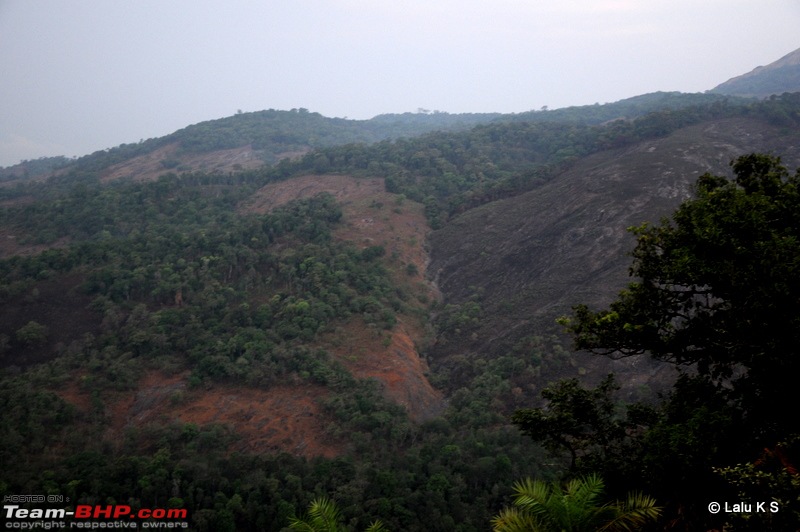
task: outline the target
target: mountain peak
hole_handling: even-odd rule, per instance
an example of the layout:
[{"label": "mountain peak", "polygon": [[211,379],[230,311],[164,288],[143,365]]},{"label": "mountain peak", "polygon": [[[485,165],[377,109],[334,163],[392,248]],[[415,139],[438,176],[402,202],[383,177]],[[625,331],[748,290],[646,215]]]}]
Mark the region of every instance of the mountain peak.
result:
[{"label": "mountain peak", "polygon": [[714,88],[709,92],[738,96],[765,98],[774,94],[781,94],[785,92],[800,92],[800,49],[798,49],[767,65],[757,67],[748,73],[732,78]]}]

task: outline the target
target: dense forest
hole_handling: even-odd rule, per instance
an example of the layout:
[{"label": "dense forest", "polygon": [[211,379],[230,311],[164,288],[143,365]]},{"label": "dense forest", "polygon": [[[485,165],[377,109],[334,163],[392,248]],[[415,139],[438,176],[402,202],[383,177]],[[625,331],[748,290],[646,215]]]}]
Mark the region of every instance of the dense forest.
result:
[{"label": "dense forest", "polygon": [[[355,314],[379,330],[391,329],[410,296],[391,285],[381,260],[386,251],[377,245],[360,249],[330,239],[330,229],[338,223],[342,212],[329,195],[292,203],[265,216],[237,216],[233,207],[253,189],[244,177],[166,176],[154,183],[121,183],[111,186],[67,185],[63,195],[22,208],[10,218],[25,222],[42,241],[69,234],[76,244],[25,258],[15,257],[2,262],[3,305],[22,312],[4,316],[3,356],[6,369],[2,385],[4,492],[68,492],[73,500],[92,501],[97,494],[142,505],[177,504],[190,508],[199,529],[279,529],[318,493],[333,494],[359,524],[377,516],[396,529],[419,529],[426,520],[440,522],[442,530],[453,529],[456,522],[480,530],[516,475],[538,472],[536,453],[514,429],[503,428],[503,415],[487,408],[498,394],[510,394],[508,377],[536,374],[538,360],[548,349],[547,339],[525,356],[490,362],[497,368],[453,397],[451,414],[421,425],[411,424],[403,409],[384,399],[373,382],[356,380],[323,350],[312,347],[315,337]],[[146,370],[174,373],[190,367],[189,387],[201,389],[209,380],[267,389],[281,382],[322,386],[328,390],[324,405],[328,437],[343,441],[348,454],[335,460],[305,460],[288,455],[260,456],[226,452],[235,437],[225,426],[157,423],[131,429],[118,446],[103,437],[113,420],[107,402],[135,386]],[[73,280],[77,301],[87,301],[96,327],[68,339],[58,316],[26,321],[25,309],[45,297],[45,284]],[[79,413],[54,392],[78,377],[80,389],[92,397],[92,414]]]},{"label": "dense forest", "polygon": [[[633,271],[644,280],[603,313],[581,307],[563,322],[580,348],[606,355],[650,353],[667,363],[690,367],[665,397],[621,405],[611,376],[591,389],[575,379],[574,348],[557,327],[526,337],[502,355],[483,359],[463,357],[431,365],[430,382],[447,396],[442,414],[417,421],[385,395],[375,380],[358,378],[331,352],[329,340],[355,319],[386,346],[401,317],[428,325],[431,342],[465,334],[484,316],[477,300],[454,306],[413,289],[421,274],[380,242],[354,242],[333,236],[344,227],[343,206],[331,193],[295,200],[263,213],[241,208],[261,187],[308,174],[346,174],[357,178],[382,177],[394,203],[371,206],[378,214],[419,204],[433,230],[471,208],[538,188],[587,155],[663,136],[688,125],[726,117],[753,116],[787,130],[800,126],[800,94],[757,101],[668,94],[611,108],[602,106],[497,117],[427,114],[373,118],[394,128],[395,135],[353,136],[345,119],[326,120],[308,111],[247,113],[175,132],[183,150],[221,149],[248,143],[275,155],[269,145],[317,147],[297,160],[274,160],[261,169],[229,173],[165,171],[156,181],[101,181],[101,171],[111,163],[170,140],[156,139],[88,156],[45,181],[15,182],[0,188],[0,227],[33,252],[0,260],[0,387],[2,494],[65,495],[74,503],[186,508],[196,530],[282,530],[322,496],[334,500],[348,528],[362,531],[378,518],[389,530],[485,530],[512,499],[516,483],[525,477],[554,482],[594,474],[602,476],[610,501],[637,489],[652,495],[664,514],[655,529],[733,526],[737,531],[798,526],[797,440],[800,427],[768,406],[792,401],[787,382],[774,374],[794,375],[796,312],[797,183],[799,179],[768,155],[739,160],[736,181],[707,175],[697,185],[698,199],[679,209],[672,226],[638,228]],[[251,452],[237,444],[240,437],[226,422],[186,423],[172,415],[121,426],[115,406],[135,393],[144,376],[153,373],[186,378],[167,398],[176,410],[206,391],[225,387],[270,391],[289,385],[317,393],[319,431],[340,450],[335,456],[306,457],[292,452]],[[705,512],[710,496],[780,501],[782,512],[747,519]],[[724,262],[712,263],[693,239],[710,231]],[[462,129],[417,134],[438,119]],[[757,327],[775,342],[749,342],[743,335]],[[291,126],[282,134],[262,123],[287,119]],[[90,398],[84,409],[67,400],[67,392]],[[687,300],[674,297],[686,285],[695,288]],[[753,268],[733,281],[722,274]],[[763,322],[738,321],[752,312]],[[734,298],[742,285],[753,289]]]}]

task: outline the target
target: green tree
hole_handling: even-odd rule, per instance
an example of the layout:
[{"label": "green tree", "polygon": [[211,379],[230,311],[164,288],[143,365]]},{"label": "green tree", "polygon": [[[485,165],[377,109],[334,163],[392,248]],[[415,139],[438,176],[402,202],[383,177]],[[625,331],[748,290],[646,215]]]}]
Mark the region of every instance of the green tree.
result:
[{"label": "green tree", "polygon": [[47,341],[48,328],[46,326],[42,325],[35,321],[31,320],[25,325],[18,329],[15,334],[17,340],[27,347],[31,347],[43,344]]},{"label": "green tree", "polygon": [[630,493],[624,502],[619,501],[605,504],[600,503],[604,488],[604,484],[601,478],[595,475],[571,480],[563,487],[558,483],[549,483],[538,480],[525,479],[514,485],[514,507],[502,509],[492,520],[493,529],[497,532],[565,532],[627,531],[640,530],[646,525],[658,519],[662,509],[656,505],[654,499],[640,493]]},{"label": "green tree", "polygon": [[549,386],[542,391],[541,396],[549,402],[545,408],[519,409],[512,416],[512,421],[524,434],[541,443],[552,453],[569,452],[571,469],[592,470],[600,463],[612,460],[624,460],[626,431],[632,424],[620,413],[612,395],[619,387],[610,373],[596,388],[588,389],[582,387],[577,379],[565,380]]},{"label": "green tree", "polygon": [[796,376],[800,367],[800,195],[800,171],[791,176],[775,156],[752,154],[733,161],[734,179],[707,174],[700,177],[696,186],[697,198],[683,203],[671,218],[656,226],[644,225],[633,230],[637,237],[631,274],[638,278],[605,310],[594,312],[583,305],[576,307],[574,317],[562,321],[574,335],[576,347],[611,356],[626,356],[648,353],[658,359],[684,367],[691,366],[710,381],[732,386],[731,398],[745,410],[748,420],[759,427],[757,436],[774,438],[798,427],[775,406],[795,403]]},{"label": "green tree", "polygon": [[584,305],[575,307],[573,317],[560,320],[573,334],[577,348],[616,358],[645,354],[675,365],[682,373],[655,417],[638,433],[640,454],[630,455],[629,481],[650,486],[671,505],[670,512],[693,529],[712,525],[706,506],[710,497],[737,497],[733,486],[724,486],[713,470],[753,461],[761,451],[800,434],[800,417],[786,414],[788,405],[796,404],[796,378],[800,365],[800,173],[790,174],[777,157],[753,153],[732,162],[733,179],[707,174],[700,177],[695,187],[696,197],[683,203],[671,218],[656,226],[645,225],[632,229],[638,239],[630,272],[636,278],[606,310],[593,311]]},{"label": "green tree", "polygon": [[765,511],[754,514],[733,515],[731,520],[734,530],[758,531],[763,530],[798,530],[797,524],[800,520],[800,473],[795,465],[800,457],[800,437],[795,437],[792,441],[782,442],[773,448],[765,449],[759,458],[752,462],[719,469],[715,471],[736,488],[738,500],[745,501],[760,501],[769,502],[770,508],[765,503]]}]

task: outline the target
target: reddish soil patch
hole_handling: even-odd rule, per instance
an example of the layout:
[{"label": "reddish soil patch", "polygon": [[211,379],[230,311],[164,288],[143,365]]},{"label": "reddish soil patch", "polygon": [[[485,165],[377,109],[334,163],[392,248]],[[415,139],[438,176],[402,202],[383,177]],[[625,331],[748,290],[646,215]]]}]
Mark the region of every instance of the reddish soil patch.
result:
[{"label": "reddish soil patch", "polygon": [[[398,265],[405,267],[412,263],[417,269],[419,275],[411,279],[423,283],[432,296],[438,298],[438,292],[434,285],[424,280],[424,273],[430,260],[426,247],[427,236],[430,231],[421,204],[403,198],[399,195],[386,192],[383,178],[358,178],[342,175],[309,175],[269,184],[261,188],[239,209],[243,212],[265,213],[293,200],[311,197],[322,192],[331,193],[343,207],[343,225],[335,231],[335,236],[341,240],[350,241],[361,247],[383,244],[389,258],[396,263],[388,265],[392,271],[399,271]],[[409,283],[409,276],[405,274],[394,279],[403,284]]]},{"label": "reddish soil patch", "polygon": [[[334,236],[340,240],[349,241],[360,247],[380,245],[386,249],[385,264],[393,276],[393,281],[398,285],[407,287],[411,293],[437,299],[441,296],[434,284],[426,280],[425,273],[430,260],[427,245],[430,228],[424,215],[424,209],[421,204],[405,199],[398,195],[381,191],[371,195],[342,202],[344,216],[343,224],[334,232]],[[415,273],[408,274],[409,265],[413,265]]]},{"label": "reddish soil patch", "polygon": [[[334,233],[337,238],[352,242],[361,247],[380,245],[387,251],[383,261],[392,276],[395,285],[402,287],[414,298],[408,302],[420,308],[425,307],[422,302],[440,298],[434,285],[426,281],[424,275],[430,259],[425,245],[430,229],[425,218],[422,205],[382,190],[362,197],[352,197],[343,202],[344,222]],[[414,316],[400,315],[393,331],[380,332],[354,320],[344,326],[349,342],[346,348],[329,347],[355,376],[361,378],[375,378],[383,384],[387,397],[404,406],[413,420],[425,420],[439,414],[444,407],[443,395],[433,388],[426,377],[428,365],[419,355],[418,346],[426,342],[426,324]]]},{"label": "reddish soil patch", "polygon": [[[168,423],[175,422],[196,424],[200,426],[214,423],[228,425],[238,436],[230,451],[260,453],[286,452],[305,457],[333,457],[341,454],[344,450],[325,433],[325,427],[331,420],[326,419],[318,400],[326,395],[325,388],[309,385],[282,385],[264,389],[236,386],[214,386],[190,391],[187,386],[187,373],[169,376],[153,371],[143,377],[137,389],[112,400],[108,409],[112,422],[108,437],[115,442],[127,427],[144,425],[151,422]],[[55,392],[82,411],[88,411],[90,407],[89,395],[74,383]]]},{"label": "reddish soil patch", "polygon": [[229,149],[197,154],[185,154],[180,157],[182,165],[190,167],[192,170],[228,172],[255,169],[264,166],[264,161],[259,158],[258,153],[248,145]]},{"label": "reddish soil patch", "polygon": [[65,401],[75,406],[80,412],[89,412],[91,408],[91,400],[89,395],[79,388],[80,376],[76,376],[78,377],[70,379],[67,383],[63,384],[59,389],[54,392]]},{"label": "reddish soil patch", "polygon": [[439,414],[446,405],[441,393],[432,387],[426,376],[428,369],[427,364],[419,355],[413,339],[402,322],[395,326],[392,331],[382,331],[369,326],[360,320],[353,320],[343,326],[338,333],[332,333],[323,340],[327,349],[357,378],[373,378],[381,383],[386,397],[406,408],[412,420],[423,421]]},{"label": "reddish soil patch", "polygon": [[274,157],[277,162],[283,159],[296,160],[301,158],[305,155],[314,149],[310,147],[306,147],[304,148],[300,148],[292,151],[288,151],[277,153]]},{"label": "reddish soil patch", "polygon": [[[422,205],[385,191],[383,178],[358,178],[340,175],[305,176],[267,185],[258,191],[242,210],[248,212],[267,212],[292,200],[309,197],[324,192],[332,194],[343,207],[343,222],[334,234],[335,238],[363,247],[381,244],[386,250],[384,262],[396,285],[403,287],[413,299],[409,303],[420,307],[427,301],[440,297],[436,288],[423,278],[429,259],[425,244],[430,230],[425,218]],[[404,406],[412,419],[423,420],[438,414],[444,406],[442,395],[432,387],[426,377],[427,365],[420,357],[417,347],[425,342],[426,325],[414,316],[400,315],[393,331],[383,331],[367,326],[360,318],[341,325],[336,333],[324,335],[320,345],[335,355],[357,378],[374,378],[382,384],[387,397]]]},{"label": "reddish soil patch", "polygon": [[199,397],[191,398],[184,404],[170,410],[170,416],[185,422],[192,422],[200,425],[208,423],[225,423],[231,425],[241,439],[234,446],[235,451],[262,452],[276,452],[283,451],[302,456],[311,457],[315,456],[334,457],[343,451],[325,434],[325,426],[331,421],[326,419],[317,400],[327,394],[325,388],[308,385],[274,386],[266,390],[236,387],[217,388],[203,392]]},{"label": "reddish soil patch", "polygon": [[132,158],[107,168],[103,173],[100,181],[107,182],[127,177],[142,181],[155,180],[159,176],[171,171],[162,164],[163,160],[174,158],[173,157],[178,148],[178,144],[174,143],[155,150],[149,153]]},{"label": "reddish soil patch", "polygon": [[379,178],[357,178],[341,175],[308,175],[266,185],[257,191],[241,209],[246,212],[264,213],[296,199],[308,198],[320,193],[325,192],[332,194],[343,206],[356,201],[374,197],[380,194],[385,194],[383,179]]}]

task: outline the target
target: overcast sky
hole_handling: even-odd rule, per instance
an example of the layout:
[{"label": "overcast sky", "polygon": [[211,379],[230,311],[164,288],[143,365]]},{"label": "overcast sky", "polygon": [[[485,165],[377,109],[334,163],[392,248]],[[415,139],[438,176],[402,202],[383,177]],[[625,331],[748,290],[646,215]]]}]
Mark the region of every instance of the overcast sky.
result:
[{"label": "overcast sky", "polygon": [[511,112],[608,102],[654,91],[702,92],[757,66],[767,64],[800,47],[800,2],[794,0],[143,0],[0,0],[0,167],[48,155],[80,156],[100,149],[167,134],[190,124],[247,111],[304,107],[330,117],[368,118],[381,113],[415,111],[419,108],[452,112]]}]

